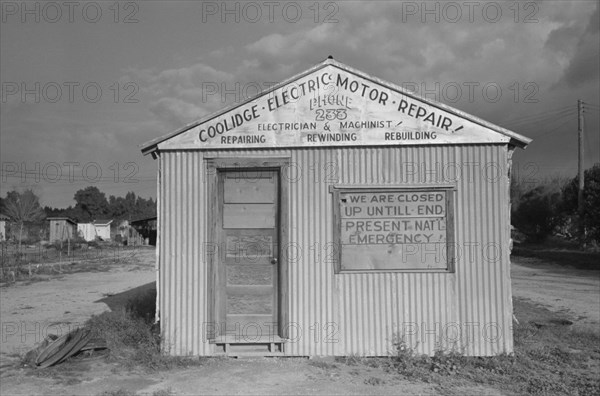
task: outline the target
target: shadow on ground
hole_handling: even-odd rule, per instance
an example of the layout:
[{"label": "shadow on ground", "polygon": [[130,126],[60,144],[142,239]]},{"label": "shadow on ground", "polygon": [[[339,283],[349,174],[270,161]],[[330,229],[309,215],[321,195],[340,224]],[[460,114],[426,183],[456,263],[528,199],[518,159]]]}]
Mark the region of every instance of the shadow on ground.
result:
[{"label": "shadow on ground", "polygon": [[[586,252],[571,250],[564,251],[545,248],[534,246],[521,246],[515,245],[512,251],[513,256],[528,257],[532,257],[542,260],[544,264],[550,263],[559,265],[565,267],[573,267],[577,269],[588,270],[599,270],[600,253],[594,252]],[[531,266],[535,267],[535,265],[528,264]]]},{"label": "shadow on ground", "polygon": [[105,296],[99,300],[95,301],[95,303],[103,303],[107,305],[112,312],[122,308],[126,309],[130,308],[132,301],[138,301],[142,299],[151,299],[156,296],[156,282],[151,282],[120,293]]}]

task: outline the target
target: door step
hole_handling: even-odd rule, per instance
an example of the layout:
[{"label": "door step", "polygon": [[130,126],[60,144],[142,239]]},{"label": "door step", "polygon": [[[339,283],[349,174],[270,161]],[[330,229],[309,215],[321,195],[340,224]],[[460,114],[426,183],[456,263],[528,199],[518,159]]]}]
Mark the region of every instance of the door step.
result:
[{"label": "door step", "polygon": [[211,343],[215,344],[215,354],[234,357],[239,356],[284,356],[284,346],[285,340],[277,336],[269,337],[258,337],[255,339],[236,341],[236,337],[228,336],[230,337],[220,336],[211,341]]}]

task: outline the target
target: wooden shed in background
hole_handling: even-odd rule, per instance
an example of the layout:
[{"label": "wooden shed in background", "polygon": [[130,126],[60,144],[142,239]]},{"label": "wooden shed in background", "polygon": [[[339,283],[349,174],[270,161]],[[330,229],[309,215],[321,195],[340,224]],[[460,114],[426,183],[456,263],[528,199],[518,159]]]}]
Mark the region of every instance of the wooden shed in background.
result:
[{"label": "wooden shed in background", "polygon": [[141,244],[148,245],[156,246],[157,236],[157,216],[136,220],[131,222],[130,236],[134,238],[137,236],[141,237],[143,241]]},{"label": "wooden shed in background", "polygon": [[509,173],[513,148],[526,146],[530,139],[434,101],[415,96],[400,87],[358,71],[330,58],[252,99],[210,115],[169,134],[144,144],[141,151],[158,159],[157,315],[168,353],[178,355],[254,354],[299,356],[388,355],[399,340],[419,353],[433,354],[437,349],[454,350],[470,355],[490,355],[513,351],[510,269],[510,222]]},{"label": "wooden shed in background", "polygon": [[0,242],[4,241],[8,239],[6,231],[7,228],[6,225],[10,220],[10,218],[4,214],[0,213]]},{"label": "wooden shed in background", "polygon": [[77,223],[70,218],[66,217],[48,217],[47,219],[49,222],[49,241],[52,243],[59,241],[67,241],[73,239],[77,234]]}]

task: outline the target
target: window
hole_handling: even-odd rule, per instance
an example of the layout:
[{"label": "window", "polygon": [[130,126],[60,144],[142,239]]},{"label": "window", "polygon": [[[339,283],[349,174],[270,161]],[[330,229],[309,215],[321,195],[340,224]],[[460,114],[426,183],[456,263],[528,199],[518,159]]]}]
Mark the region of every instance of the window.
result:
[{"label": "window", "polygon": [[341,187],[334,188],[335,238],[340,249],[335,272],[369,271],[453,271],[454,257],[454,198],[455,190],[451,187],[420,187],[416,188],[380,187]]}]

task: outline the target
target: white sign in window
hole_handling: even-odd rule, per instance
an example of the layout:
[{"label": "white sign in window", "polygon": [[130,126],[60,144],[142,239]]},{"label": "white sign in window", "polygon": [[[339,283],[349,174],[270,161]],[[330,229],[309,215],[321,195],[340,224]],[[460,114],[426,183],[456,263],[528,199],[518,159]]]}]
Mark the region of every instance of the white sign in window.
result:
[{"label": "white sign in window", "polygon": [[336,271],[401,270],[452,270],[454,244],[452,190],[448,188],[420,188],[416,189],[384,188],[363,189],[341,188],[334,190],[337,241],[340,249]]}]

